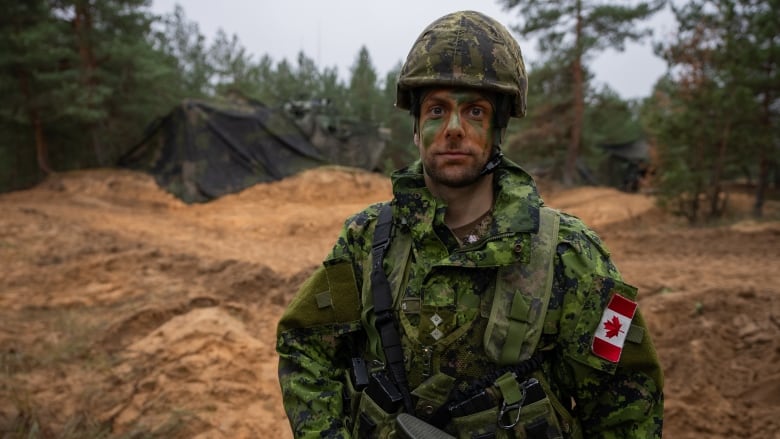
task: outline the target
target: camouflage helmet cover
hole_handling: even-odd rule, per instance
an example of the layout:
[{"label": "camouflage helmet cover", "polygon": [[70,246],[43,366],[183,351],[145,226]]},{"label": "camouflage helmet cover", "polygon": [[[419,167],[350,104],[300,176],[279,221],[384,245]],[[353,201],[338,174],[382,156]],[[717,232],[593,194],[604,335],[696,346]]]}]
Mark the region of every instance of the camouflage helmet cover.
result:
[{"label": "camouflage helmet cover", "polygon": [[512,117],[523,117],[526,112],[527,76],[519,45],[507,29],[494,19],[475,11],[461,11],[446,15],[434,21],[422,32],[413,45],[399,74],[396,96],[396,107],[410,110],[412,105],[411,90],[424,87],[467,87],[486,90],[510,96],[509,112]]}]

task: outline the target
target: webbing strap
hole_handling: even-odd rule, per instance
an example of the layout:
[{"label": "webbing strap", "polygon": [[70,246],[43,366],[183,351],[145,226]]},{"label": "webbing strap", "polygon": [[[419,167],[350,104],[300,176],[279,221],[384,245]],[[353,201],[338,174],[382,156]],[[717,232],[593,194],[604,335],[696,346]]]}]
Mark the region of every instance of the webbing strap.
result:
[{"label": "webbing strap", "polygon": [[528,300],[519,292],[515,293],[507,317],[508,330],[501,354],[501,363],[510,364],[520,358],[524,347],[531,345],[533,350],[541,335],[541,323],[545,317],[551,291],[554,270],[553,265],[559,227],[558,215],[549,208],[541,207],[540,212],[540,224],[537,238],[538,244],[534,246],[531,263],[540,265],[538,269],[543,276],[540,286],[541,296],[533,299],[530,309],[524,301]]},{"label": "webbing strap", "polygon": [[414,413],[414,407],[412,401],[405,369],[402,347],[399,333],[392,310],[393,301],[389,283],[383,265],[384,255],[389,245],[392,226],[392,208],[389,203],[381,206],[373,237],[372,248],[372,259],[371,280],[375,319],[375,326],[379,334],[385,357],[386,367],[399,389],[403,397],[404,407],[408,413]]},{"label": "webbing strap", "polygon": [[500,389],[503,399],[506,404],[514,404],[520,402],[524,396],[520,388],[517,377],[512,372],[507,372],[496,380],[495,385]]},{"label": "webbing strap", "polygon": [[392,226],[392,208],[388,204],[383,206],[380,210],[373,237],[372,248],[372,259],[373,263],[372,267],[371,276],[374,310],[378,314],[392,309],[392,296],[387,278],[383,268],[383,264],[384,256],[389,245]]}]

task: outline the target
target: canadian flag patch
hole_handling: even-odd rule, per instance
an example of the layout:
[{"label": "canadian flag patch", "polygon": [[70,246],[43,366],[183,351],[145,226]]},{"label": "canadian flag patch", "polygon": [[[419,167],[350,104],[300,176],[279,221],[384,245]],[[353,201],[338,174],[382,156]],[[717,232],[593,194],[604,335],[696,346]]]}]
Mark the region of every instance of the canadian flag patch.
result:
[{"label": "canadian flag patch", "polygon": [[611,299],[607,307],[604,311],[598,327],[594,335],[592,346],[592,352],[596,355],[615,364],[619,361],[627,335],[638,304],[618,294],[614,294]]}]

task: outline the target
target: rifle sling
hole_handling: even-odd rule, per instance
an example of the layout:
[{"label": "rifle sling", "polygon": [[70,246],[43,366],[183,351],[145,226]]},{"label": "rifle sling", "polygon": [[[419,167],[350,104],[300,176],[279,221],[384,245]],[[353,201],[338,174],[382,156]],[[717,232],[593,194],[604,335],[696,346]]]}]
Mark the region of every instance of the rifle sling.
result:
[{"label": "rifle sling", "polygon": [[413,414],[414,410],[405,369],[402,346],[398,329],[393,312],[393,299],[390,287],[383,265],[384,257],[390,242],[390,237],[392,229],[392,206],[388,203],[381,206],[373,237],[372,248],[372,259],[371,280],[373,301],[375,317],[375,324],[384,351],[386,367],[401,392],[406,412]]}]

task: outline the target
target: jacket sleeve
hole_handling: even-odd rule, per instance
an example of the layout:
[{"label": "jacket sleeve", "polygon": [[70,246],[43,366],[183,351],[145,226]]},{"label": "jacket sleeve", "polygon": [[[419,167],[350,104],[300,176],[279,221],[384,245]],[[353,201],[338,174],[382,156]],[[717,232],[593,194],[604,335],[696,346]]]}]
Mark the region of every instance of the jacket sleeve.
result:
[{"label": "jacket sleeve", "polygon": [[621,328],[629,333],[618,362],[609,361],[594,354],[592,346],[594,336],[601,323],[603,313],[612,297],[617,294],[636,302],[636,289],[624,283],[609,254],[596,234],[582,226],[576,218],[568,218],[572,227],[559,245],[554,290],[563,299],[559,341],[562,349],[561,381],[574,401],[576,415],[583,429],[583,438],[661,438],[663,411],[663,377],[658,358],[640,311],[637,309],[629,328]]},{"label": "jacket sleeve", "polygon": [[285,410],[296,438],[322,437],[333,438],[349,438],[344,421],[345,416],[342,395],[346,361],[339,354],[349,342],[350,335],[360,327],[354,322],[314,322],[309,314],[316,313],[310,303],[317,301],[321,279],[325,274],[325,269],[319,269],[298,292],[294,301],[280,320],[277,335],[277,351],[279,355],[279,377]]},{"label": "jacket sleeve", "polygon": [[343,394],[347,369],[352,352],[363,334],[360,319],[361,303],[352,250],[354,245],[353,237],[356,228],[360,229],[362,216],[358,215],[347,221],[331,253],[322,264],[299,289],[280,320],[277,329],[277,351],[279,355],[278,371],[285,410],[296,438],[351,438],[346,421],[349,408],[344,406]]}]

